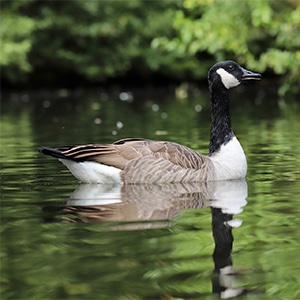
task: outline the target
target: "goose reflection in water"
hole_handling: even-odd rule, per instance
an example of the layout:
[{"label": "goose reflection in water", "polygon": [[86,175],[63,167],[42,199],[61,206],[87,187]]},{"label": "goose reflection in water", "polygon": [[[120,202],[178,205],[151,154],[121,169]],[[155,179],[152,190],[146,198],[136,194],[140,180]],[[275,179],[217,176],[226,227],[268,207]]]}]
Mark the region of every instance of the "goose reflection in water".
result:
[{"label": "goose reflection in water", "polygon": [[233,215],[240,214],[247,203],[247,185],[245,180],[176,184],[168,184],[158,185],[152,184],[124,185],[80,184],[65,202],[64,206],[56,208],[47,207],[43,208],[45,221],[55,221],[59,215],[64,222],[110,222],[112,230],[131,230],[161,228],[171,226],[172,220],[179,215],[180,211],[188,209],[210,208],[212,217],[212,232],[215,244],[213,255],[214,265],[214,274],[212,278],[212,287],[213,293],[219,294],[220,298],[225,299],[235,297],[247,293],[243,289],[233,288],[236,273],[233,269],[231,255],[233,241],[232,228],[239,227],[243,222],[237,218],[233,219]]}]

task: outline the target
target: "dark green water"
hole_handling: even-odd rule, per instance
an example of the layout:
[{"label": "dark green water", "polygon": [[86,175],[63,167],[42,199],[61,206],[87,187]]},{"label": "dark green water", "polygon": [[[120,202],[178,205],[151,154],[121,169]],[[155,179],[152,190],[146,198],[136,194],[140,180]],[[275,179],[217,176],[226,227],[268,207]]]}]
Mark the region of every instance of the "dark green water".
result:
[{"label": "dark green water", "polygon": [[133,98],[120,90],[107,94],[102,91],[23,93],[2,95],[1,134],[1,299],[120,299],[124,300],[147,299],[214,299],[232,297],[242,294],[241,299],[300,299],[300,235],[299,230],[300,160],[299,156],[300,140],[300,108],[296,101],[279,101],[261,88],[250,89],[234,91],[231,109],[233,129],[241,142],[248,159],[248,174],[245,181],[214,184],[166,185],[158,186],[145,185],[120,187],[79,184],[62,164],[37,152],[39,146],[59,146],[73,144],[109,142],[126,137],[141,137],[172,140],[207,154],[210,122],[207,92],[194,91],[187,99],[176,99],[172,92],[143,90],[135,91]]}]

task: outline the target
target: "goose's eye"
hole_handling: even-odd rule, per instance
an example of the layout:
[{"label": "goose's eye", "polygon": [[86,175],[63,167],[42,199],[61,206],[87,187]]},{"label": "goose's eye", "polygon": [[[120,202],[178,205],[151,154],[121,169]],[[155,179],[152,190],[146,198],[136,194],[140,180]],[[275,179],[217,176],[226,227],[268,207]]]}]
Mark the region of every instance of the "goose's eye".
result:
[{"label": "goose's eye", "polygon": [[229,65],[228,67],[230,71],[234,70],[234,66],[233,65]]}]

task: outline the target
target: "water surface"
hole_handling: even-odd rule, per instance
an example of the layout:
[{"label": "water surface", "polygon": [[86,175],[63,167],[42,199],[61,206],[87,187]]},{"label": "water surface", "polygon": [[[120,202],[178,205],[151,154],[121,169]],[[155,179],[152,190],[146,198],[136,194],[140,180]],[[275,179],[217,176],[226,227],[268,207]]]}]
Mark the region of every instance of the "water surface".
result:
[{"label": "water surface", "polygon": [[300,262],[299,255],[300,245],[299,224],[300,164],[299,154],[300,142],[299,104],[291,99],[284,101],[270,95],[262,88],[256,89],[238,89],[233,95],[231,109],[233,129],[241,142],[247,156],[249,169],[246,180],[211,184],[193,184],[145,185],[123,187],[80,184],[60,162],[37,153],[38,146],[58,146],[74,144],[107,142],[126,137],[142,137],[175,141],[207,154],[210,118],[206,91],[193,90],[188,98],[176,99],[173,93],[166,91],[137,90],[133,92],[118,90],[111,92],[99,91],[49,91],[37,93],[8,93],[2,96],[1,137],[1,294],[3,299],[215,299],[251,295],[251,299],[300,299]]}]

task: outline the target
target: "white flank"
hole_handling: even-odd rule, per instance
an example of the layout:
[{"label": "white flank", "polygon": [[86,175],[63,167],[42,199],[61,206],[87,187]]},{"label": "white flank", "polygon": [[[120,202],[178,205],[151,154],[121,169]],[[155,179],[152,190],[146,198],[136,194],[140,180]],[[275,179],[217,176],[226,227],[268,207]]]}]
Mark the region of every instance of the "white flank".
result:
[{"label": "white flank", "polygon": [[247,163],[245,155],[243,150],[239,142],[236,137],[233,137],[226,145],[222,145],[219,151],[210,157],[215,167],[215,180],[225,180],[238,179],[245,178],[247,170]]},{"label": "white flank", "polygon": [[219,68],[216,72],[220,75],[222,82],[227,89],[229,89],[233,87],[237,86],[241,83],[240,82],[236,77],[229,73],[224,69],[223,68]]},{"label": "white flank", "polygon": [[69,160],[59,159],[71,172],[77,179],[84,183],[115,183],[119,184],[122,183],[120,175],[121,171],[120,169],[111,166],[107,166],[99,163],[89,161],[81,162],[76,162]]}]

